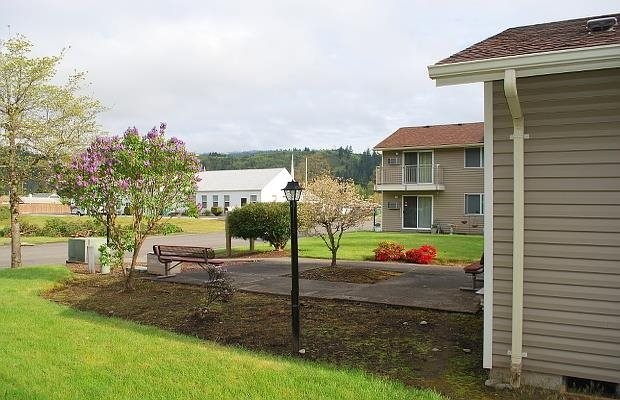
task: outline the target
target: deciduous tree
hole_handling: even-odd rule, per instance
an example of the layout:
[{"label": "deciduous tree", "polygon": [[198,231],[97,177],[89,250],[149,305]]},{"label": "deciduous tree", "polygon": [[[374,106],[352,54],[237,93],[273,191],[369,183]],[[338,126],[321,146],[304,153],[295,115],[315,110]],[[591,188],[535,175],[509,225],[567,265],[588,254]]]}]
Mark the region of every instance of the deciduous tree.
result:
[{"label": "deciduous tree", "polygon": [[[76,156],[70,165],[57,175],[63,194],[74,198],[77,203],[87,207],[88,211],[104,222],[105,214],[110,214],[115,222],[115,215],[121,203],[128,204],[133,220],[129,248],[133,249],[132,259],[126,285],[129,290],[133,288],[133,277],[138,255],[145,238],[154,231],[165,212],[172,205],[189,206],[193,201],[199,168],[199,161],[193,153],[188,152],[183,142],[175,137],[165,139],[166,126],[162,123],[159,129],[154,128],[142,137],[136,128],[129,128],[122,137],[99,138],[83,153]],[[111,230],[122,245],[121,232],[116,225]]]},{"label": "deciduous tree", "polygon": [[84,80],[84,74],[78,73],[69,77],[67,83],[60,85],[53,83],[52,79],[56,76],[56,69],[63,56],[64,52],[56,56],[32,57],[32,44],[22,36],[0,42],[0,162],[8,184],[11,219],[11,267],[21,267],[21,249],[19,199],[24,182],[31,176],[36,167],[46,160],[57,160],[81,147],[90,140],[99,129],[96,120],[97,114],[102,111],[102,107],[98,101],[88,96],[79,94]]},{"label": "deciduous tree", "polygon": [[340,242],[344,232],[360,224],[370,216],[377,205],[364,199],[358,192],[353,181],[332,177],[328,175],[322,175],[310,182],[305,189],[300,206],[299,216],[302,227],[314,233],[318,234],[332,253],[331,266],[336,266],[337,252],[340,247]]}]

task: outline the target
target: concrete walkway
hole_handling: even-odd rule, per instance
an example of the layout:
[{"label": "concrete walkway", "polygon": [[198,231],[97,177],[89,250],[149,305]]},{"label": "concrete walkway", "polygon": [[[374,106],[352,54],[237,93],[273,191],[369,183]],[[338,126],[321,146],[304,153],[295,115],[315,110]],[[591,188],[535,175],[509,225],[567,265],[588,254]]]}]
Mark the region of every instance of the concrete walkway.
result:
[{"label": "concrete walkway", "polygon": [[[305,297],[346,300],[415,307],[457,312],[476,313],[480,308],[480,298],[472,292],[461,291],[458,287],[470,285],[470,279],[466,277],[461,267],[455,267],[357,261],[341,261],[338,265],[355,268],[373,268],[404,272],[400,276],[373,284],[360,284],[300,279],[300,295]],[[226,260],[225,268],[230,272],[237,287],[245,291],[282,295],[290,295],[291,287],[291,278],[286,276],[290,271],[290,258],[266,258],[252,260],[244,259]],[[206,272],[199,270],[192,270],[161,280],[187,284],[202,284],[207,278]],[[300,259],[299,266],[301,271],[329,265],[329,260]]]}]

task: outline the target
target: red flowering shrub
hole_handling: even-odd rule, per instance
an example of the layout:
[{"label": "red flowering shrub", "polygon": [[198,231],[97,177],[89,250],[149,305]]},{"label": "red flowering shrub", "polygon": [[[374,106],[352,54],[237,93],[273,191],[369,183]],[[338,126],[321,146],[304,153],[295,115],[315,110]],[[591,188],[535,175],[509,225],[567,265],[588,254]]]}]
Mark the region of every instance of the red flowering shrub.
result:
[{"label": "red flowering shrub", "polygon": [[419,248],[415,248],[408,250],[405,254],[405,258],[408,262],[412,263],[425,264],[429,264],[435,259],[437,254],[437,250],[432,246],[428,245],[424,245]]},{"label": "red flowering shrub", "polygon": [[404,246],[398,243],[389,241],[383,241],[379,243],[377,248],[373,250],[375,257],[375,261],[398,261],[404,258]]}]

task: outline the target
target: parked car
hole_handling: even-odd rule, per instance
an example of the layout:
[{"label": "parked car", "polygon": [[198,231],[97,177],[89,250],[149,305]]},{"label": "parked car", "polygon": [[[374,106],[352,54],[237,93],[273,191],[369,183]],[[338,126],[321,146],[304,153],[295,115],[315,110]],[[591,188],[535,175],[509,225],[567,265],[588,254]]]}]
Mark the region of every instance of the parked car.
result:
[{"label": "parked car", "polygon": [[80,216],[85,215],[87,214],[86,210],[83,209],[77,206],[71,206],[70,211],[72,215],[76,215]]}]

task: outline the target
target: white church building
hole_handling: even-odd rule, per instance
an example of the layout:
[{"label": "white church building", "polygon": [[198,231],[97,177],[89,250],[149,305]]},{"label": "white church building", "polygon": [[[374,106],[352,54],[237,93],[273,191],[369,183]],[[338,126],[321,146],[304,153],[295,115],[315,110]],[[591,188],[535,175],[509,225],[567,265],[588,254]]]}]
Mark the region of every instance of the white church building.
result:
[{"label": "white church building", "polygon": [[249,203],[264,202],[281,202],[286,201],[282,190],[289,181],[293,180],[291,174],[284,168],[270,168],[265,169],[217,170],[200,172],[196,198],[196,203],[201,205],[203,209],[210,209],[214,207],[220,207],[224,210],[231,210]]}]

